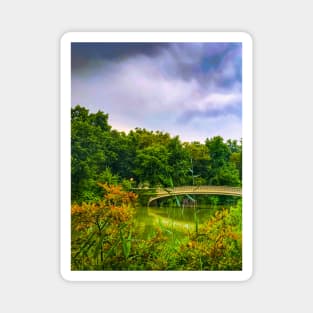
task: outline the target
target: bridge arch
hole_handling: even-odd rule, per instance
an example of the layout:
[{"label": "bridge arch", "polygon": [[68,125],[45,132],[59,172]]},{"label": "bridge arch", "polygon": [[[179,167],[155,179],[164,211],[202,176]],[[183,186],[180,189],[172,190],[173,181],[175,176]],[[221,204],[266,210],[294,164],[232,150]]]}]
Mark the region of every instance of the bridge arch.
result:
[{"label": "bridge arch", "polygon": [[157,188],[155,195],[151,196],[148,202],[148,207],[154,201],[156,200],[173,196],[186,195],[225,195],[242,197],[242,187],[220,186],[179,186],[181,187],[165,188]]}]

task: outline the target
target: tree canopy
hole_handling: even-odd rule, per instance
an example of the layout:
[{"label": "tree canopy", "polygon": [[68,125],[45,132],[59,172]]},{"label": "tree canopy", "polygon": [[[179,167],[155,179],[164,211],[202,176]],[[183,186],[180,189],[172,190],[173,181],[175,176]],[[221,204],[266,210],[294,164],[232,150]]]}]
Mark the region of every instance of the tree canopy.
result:
[{"label": "tree canopy", "polygon": [[206,185],[219,185],[240,186],[242,174],[242,143],[235,140],[225,140],[219,136],[207,138],[204,144],[197,142],[182,142],[178,136],[172,137],[167,133],[137,128],[127,134],[113,129],[108,123],[109,115],[102,112],[90,113],[87,108],[78,105],[71,109],[71,173],[72,203],[87,202],[101,197],[101,188],[98,184],[117,182],[129,187],[148,186],[153,187],[157,186]]}]

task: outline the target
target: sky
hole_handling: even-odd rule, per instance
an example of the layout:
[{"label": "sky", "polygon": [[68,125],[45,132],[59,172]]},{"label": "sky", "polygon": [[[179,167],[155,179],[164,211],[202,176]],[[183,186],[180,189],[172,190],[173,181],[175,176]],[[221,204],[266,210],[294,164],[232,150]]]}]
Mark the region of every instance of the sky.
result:
[{"label": "sky", "polygon": [[79,105],[86,107],[92,112],[102,111],[109,114],[109,123],[113,129],[126,132],[137,127],[167,132],[174,136],[178,135],[182,141],[198,141],[203,142],[208,138],[219,135],[225,139],[235,139],[239,140],[242,136],[242,50],[241,43],[72,43],[72,106]]}]

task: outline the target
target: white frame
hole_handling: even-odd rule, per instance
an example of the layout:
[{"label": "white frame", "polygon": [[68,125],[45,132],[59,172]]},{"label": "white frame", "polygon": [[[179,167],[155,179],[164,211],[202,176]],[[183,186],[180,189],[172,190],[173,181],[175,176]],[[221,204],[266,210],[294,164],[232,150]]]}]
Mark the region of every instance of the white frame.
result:
[{"label": "white frame", "polygon": [[[61,39],[61,78],[60,82],[61,102],[61,128],[60,189],[60,273],[65,280],[72,281],[242,281],[247,280],[252,276],[253,266],[253,178],[253,144],[252,140],[253,134],[253,114],[252,107],[253,101],[252,88],[253,84],[252,63],[252,39],[249,34],[242,32],[70,32],[64,34]],[[242,255],[243,267],[242,271],[71,271],[71,247],[70,218],[71,196],[71,163],[71,118],[70,114],[71,102],[71,42],[242,42],[242,127],[243,149],[243,203],[242,222],[243,248]]]}]

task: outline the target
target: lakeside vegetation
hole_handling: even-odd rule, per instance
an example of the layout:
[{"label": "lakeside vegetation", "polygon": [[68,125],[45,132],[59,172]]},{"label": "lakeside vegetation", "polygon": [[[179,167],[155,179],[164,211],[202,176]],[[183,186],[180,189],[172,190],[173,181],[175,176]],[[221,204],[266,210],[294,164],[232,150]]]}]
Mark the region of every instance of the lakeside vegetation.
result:
[{"label": "lakeside vegetation", "polygon": [[[234,140],[225,140],[219,136],[208,139],[204,143],[196,142],[181,142],[178,136],[172,137],[167,133],[137,128],[127,134],[112,129],[108,122],[109,115],[102,112],[92,113],[82,106],[76,106],[71,113],[72,122],[71,153],[71,186],[72,206],[71,210],[72,250],[72,270],[240,270],[242,265],[241,254],[241,201],[230,197],[202,196],[197,198],[197,207],[186,208],[194,212],[194,228],[178,228],[171,218],[167,224],[157,219],[144,235],[137,219],[138,209],[147,204],[145,195],[133,192],[141,188],[172,187],[188,185],[216,185],[241,186],[242,144]],[[161,202],[171,207],[180,207],[183,199],[178,197],[171,197]],[[205,222],[199,223],[198,214],[202,207],[210,207],[210,216]],[[186,200],[195,200],[189,195]]]}]

